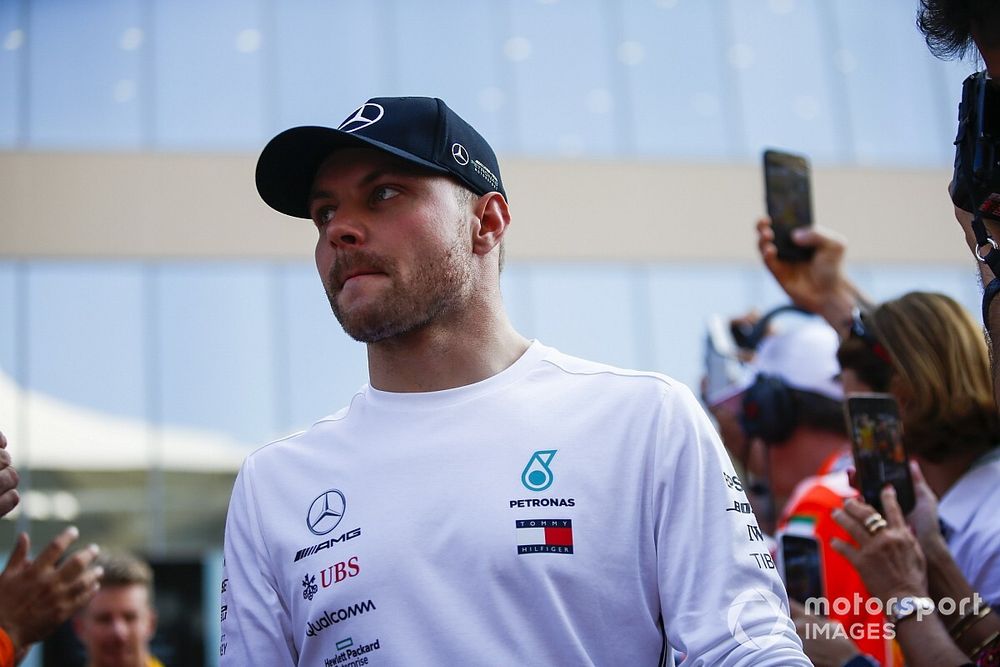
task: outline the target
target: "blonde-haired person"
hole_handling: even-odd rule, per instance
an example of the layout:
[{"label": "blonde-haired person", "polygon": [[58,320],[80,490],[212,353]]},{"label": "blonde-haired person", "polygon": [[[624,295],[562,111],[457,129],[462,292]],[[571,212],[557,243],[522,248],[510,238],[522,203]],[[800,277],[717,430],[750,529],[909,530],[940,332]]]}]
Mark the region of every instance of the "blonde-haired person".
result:
[{"label": "blonde-haired person", "polygon": [[[1000,506],[1000,431],[990,372],[989,354],[980,327],[962,307],[947,295],[915,291],[873,307],[842,271],[846,243],[834,234],[816,229],[798,233],[795,242],[817,248],[812,261],[794,264],[778,259],[769,220],[758,222],[758,246],[766,266],[797,305],[819,312],[840,332],[843,341],[839,354],[845,391],[879,391],[892,393],[900,403],[906,450],[921,469],[929,489],[940,501],[935,511],[914,511],[909,518],[927,558],[928,585],[931,595],[939,599],[966,590],[978,592],[988,603],[1000,604],[1000,525],[994,519],[995,507]],[[959,613],[945,620],[955,630],[962,629],[963,619]],[[967,652],[968,635],[955,640]]]},{"label": "blonde-haired person", "polygon": [[129,554],[120,553],[100,556],[99,563],[103,570],[100,590],[74,620],[74,630],[87,651],[87,667],[164,667],[150,652],[149,644],[155,633],[157,617],[153,604],[153,571],[147,563]]}]

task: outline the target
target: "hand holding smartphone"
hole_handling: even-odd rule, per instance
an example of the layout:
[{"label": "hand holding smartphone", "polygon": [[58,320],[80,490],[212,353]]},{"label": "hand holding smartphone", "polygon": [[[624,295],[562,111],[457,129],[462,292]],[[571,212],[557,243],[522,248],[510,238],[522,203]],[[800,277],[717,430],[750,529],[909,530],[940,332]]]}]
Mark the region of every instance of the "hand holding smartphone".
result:
[{"label": "hand holding smartphone", "polygon": [[892,484],[895,489],[900,506],[904,514],[910,513],[915,504],[915,493],[909,469],[908,457],[902,442],[902,425],[896,400],[892,395],[872,393],[868,394],[849,394],[845,403],[848,430],[851,437],[857,476],[865,502],[884,513],[879,494],[886,484]]},{"label": "hand holding smartphone", "polygon": [[801,227],[809,227],[813,225],[810,180],[810,168],[807,159],[800,155],[770,149],[763,152],[763,163],[767,211],[771,221],[779,259],[793,262],[808,261],[814,253],[814,249],[799,246],[794,243],[791,236],[794,230]]},{"label": "hand holding smartphone", "polygon": [[810,534],[795,534],[793,524],[789,524],[788,531],[780,534],[778,552],[779,570],[789,598],[804,604],[811,598],[820,598],[824,596],[823,577],[823,568],[819,543],[816,537]]}]

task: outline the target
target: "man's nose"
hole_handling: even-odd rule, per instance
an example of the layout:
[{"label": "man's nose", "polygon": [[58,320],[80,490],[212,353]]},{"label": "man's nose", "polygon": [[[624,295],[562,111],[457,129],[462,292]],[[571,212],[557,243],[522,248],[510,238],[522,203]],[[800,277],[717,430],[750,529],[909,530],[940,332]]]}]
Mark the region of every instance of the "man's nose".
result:
[{"label": "man's nose", "polygon": [[328,242],[335,246],[356,246],[363,245],[367,239],[366,226],[363,213],[347,206],[341,206],[325,229]]}]

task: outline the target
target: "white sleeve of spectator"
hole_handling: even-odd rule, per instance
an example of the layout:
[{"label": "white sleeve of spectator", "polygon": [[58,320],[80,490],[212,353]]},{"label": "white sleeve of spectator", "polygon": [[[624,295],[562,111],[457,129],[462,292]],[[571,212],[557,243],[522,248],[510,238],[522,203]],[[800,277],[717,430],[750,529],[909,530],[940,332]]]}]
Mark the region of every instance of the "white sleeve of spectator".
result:
[{"label": "white sleeve of spectator", "polygon": [[234,486],[226,521],[221,609],[221,625],[220,664],[224,667],[280,667],[297,665],[297,653],[293,642],[288,614],[277,594],[267,557],[253,487],[252,462],[249,458],[241,469]]},{"label": "white sleeve of spectator", "polygon": [[687,657],[681,665],[806,667],[811,664],[802,651],[800,641],[787,614],[787,598],[766,543],[730,461],[709,419],[687,387],[672,386],[666,394],[655,463],[654,502],[660,597],[667,641]]}]

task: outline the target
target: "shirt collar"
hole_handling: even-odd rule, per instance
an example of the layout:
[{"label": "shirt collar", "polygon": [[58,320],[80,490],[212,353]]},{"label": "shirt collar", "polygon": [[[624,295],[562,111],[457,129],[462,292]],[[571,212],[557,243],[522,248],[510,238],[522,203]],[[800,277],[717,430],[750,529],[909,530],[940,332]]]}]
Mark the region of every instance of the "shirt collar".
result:
[{"label": "shirt collar", "polygon": [[970,467],[952,486],[940,500],[938,510],[940,522],[946,537],[958,531],[962,531],[981,507],[980,490],[984,484],[995,483],[995,477],[1000,471],[1000,448],[994,448],[977,459]]}]

